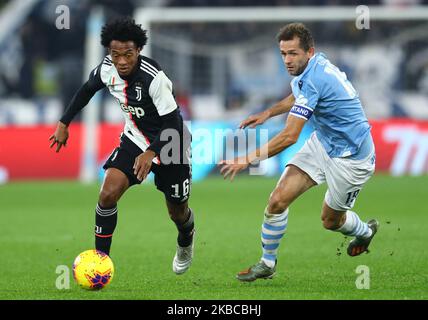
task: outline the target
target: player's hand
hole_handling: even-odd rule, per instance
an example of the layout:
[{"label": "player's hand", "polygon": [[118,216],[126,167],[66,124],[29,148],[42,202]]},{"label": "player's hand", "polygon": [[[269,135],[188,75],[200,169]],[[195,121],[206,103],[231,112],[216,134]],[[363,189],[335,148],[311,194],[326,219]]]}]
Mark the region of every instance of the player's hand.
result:
[{"label": "player's hand", "polygon": [[240,129],[243,129],[249,126],[250,128],[254,128],[259,125],[263,124],[264,122],[270,118],[269,112],[267,110],[257,114],[249,116],[249,117],[241,122],[239,126]]},{"label": "player's hand", "polygon": [[225,180],[229,176],[231,182],[234,178],[237,173],[241,171],[246,169],[249,165],[249,164],[245,155],[245,157],[241,157],[230,160],[223,160],[218,163],[218,166],[220,166],[220,172],[223,176]]},{"label": "player's hand", "polygon": [[146,150],[146,151],[135,158],[134,167],[133,165],[134,173],[137,177],[138,180],[143,181],[147,176],[151,168],[152,162],[152,160],[156,157],[156,153],[151,150]]},{"label": "player's hand", "polygon": [[50,148],[52,148],[57,143],[56,152],[59,152],[62,146],[66,147],[66,144],[69,136],[68,127],[63,123],[59,121],[56,128],[55,133],[48,139],[53,142],[51,143]]}]

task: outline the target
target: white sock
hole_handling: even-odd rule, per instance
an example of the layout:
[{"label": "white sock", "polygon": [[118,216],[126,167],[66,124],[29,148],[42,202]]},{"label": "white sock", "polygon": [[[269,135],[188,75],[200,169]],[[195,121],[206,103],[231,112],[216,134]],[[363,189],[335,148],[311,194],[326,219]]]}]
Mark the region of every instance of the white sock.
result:
[{"label": "white sock", "polygon": [[276,264],[278,248],[281,240],[286,230],[288,221],[288,207],[284,212],[280,214],[269,214],[266,207],[264,217],[264,221],[262,227],[261,237],[263,254],[261,259],[268,267],[273,268]]},{"label": "white sock", "polygon": [[337,231],[347,236],[355,236],[361,238],[368,238],[372,235],[372,231],[370,227],[369,227],[367,223],[363,222],[355,212],[349,210],[347,211],[346,212],[346,219],[344,224],[339,228],[333,231]]}]

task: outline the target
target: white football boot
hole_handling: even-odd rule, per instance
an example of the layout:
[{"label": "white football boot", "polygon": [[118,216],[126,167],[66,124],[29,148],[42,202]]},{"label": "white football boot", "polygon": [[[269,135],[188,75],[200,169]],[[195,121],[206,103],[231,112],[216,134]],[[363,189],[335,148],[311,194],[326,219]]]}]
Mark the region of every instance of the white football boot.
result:
[{"label": "white football boot", "polygon": [[192,244],[186,247],[180,247],[178,244],[177,247],[176,253],[173,260],[173,271],[178,275],[180,275],[184,273],[188,270],[191,265],[193,257],[194,239],[194,233],[193,236]]}]

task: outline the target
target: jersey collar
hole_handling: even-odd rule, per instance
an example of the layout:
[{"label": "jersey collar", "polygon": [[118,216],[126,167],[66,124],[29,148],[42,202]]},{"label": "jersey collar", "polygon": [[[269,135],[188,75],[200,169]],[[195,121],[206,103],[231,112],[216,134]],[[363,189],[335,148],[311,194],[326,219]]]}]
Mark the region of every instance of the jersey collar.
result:
[{"label": "jersey collar", "polygon": [[321,57],[322,58],[326,58],[325,54],[321,52],[314,54],[314,56],[310,58],[307,66],[303,72],[298,76],[295,78],[301,78],[307,73],[311,70]]}]

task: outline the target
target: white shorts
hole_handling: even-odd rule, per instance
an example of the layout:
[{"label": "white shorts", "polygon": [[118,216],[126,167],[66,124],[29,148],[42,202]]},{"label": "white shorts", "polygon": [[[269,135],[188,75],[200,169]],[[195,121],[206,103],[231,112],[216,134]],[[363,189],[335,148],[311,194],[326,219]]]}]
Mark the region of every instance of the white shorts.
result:
[{"label": "white shorts", "polygon": [[325,196],[325,203],[334,210],[343,211],[350,209],[354,206],[355,200],[363,186],[373,174],[375,169],[375,154],[374,150],[367,158],[360,160],[354,160],[347,158],[330,158],[314,132],[306,142],[299,152],[293,157],[287,165],[292,165],[296,166],[305,172],[318,184],[327,183],[328,189]]}]

